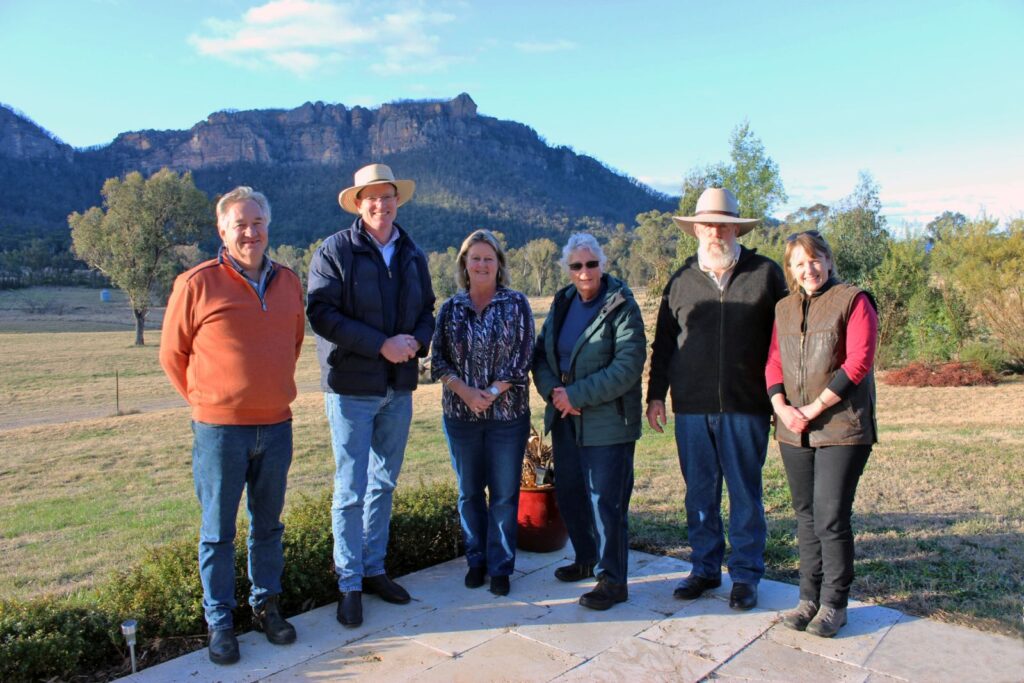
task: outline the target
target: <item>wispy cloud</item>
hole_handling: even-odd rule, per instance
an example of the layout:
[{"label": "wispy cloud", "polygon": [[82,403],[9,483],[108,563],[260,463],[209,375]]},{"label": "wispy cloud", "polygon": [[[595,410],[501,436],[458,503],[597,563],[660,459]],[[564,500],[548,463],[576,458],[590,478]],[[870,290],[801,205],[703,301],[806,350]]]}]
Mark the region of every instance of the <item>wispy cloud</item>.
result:
[{"label": "wispy cloud", "polygon": [[439,26],[456,20],[452,14],[378,2],[314,0],[273,0],[247,10],[240,18],[233,20],[212,18],[205,21],[202,30],[189,36],[188,42],[201,54],[237,64],[255,66],[273,65],[301,76],[308,76],[330,63],[349,60],[368,64],[375,73],[385,75],[438,70],[451,63],[454,58],[441,54],[440,37],[432,32]]},{"label": "wispy cloud", "polygon": [[579,46],[574,42],[564,39],[552,41],[544,42],[529,41],[527,42],[518,42],[514,43],[514,47],[522,52],[529,53],[546,53],[573,50]]}]

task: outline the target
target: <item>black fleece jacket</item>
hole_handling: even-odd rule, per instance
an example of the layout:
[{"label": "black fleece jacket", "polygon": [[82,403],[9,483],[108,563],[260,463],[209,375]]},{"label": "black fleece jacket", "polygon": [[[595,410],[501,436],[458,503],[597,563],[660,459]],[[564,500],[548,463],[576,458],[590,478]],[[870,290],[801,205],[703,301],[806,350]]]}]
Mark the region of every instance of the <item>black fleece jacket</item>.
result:
[{"label": "black fleece jacket", "polygon": [[672,412],[680,414],[739,413],[771,414],[771,406],[764,386],[764,373],[771,337],[776,302],[788,293],[781,268],[774,261],[742,246],[741,253],[725,290],[721,291],[708,274],[700,270],[695,254],[671,277],[663,293],[653,342],[647,401],[663,400],[671,387]]}]

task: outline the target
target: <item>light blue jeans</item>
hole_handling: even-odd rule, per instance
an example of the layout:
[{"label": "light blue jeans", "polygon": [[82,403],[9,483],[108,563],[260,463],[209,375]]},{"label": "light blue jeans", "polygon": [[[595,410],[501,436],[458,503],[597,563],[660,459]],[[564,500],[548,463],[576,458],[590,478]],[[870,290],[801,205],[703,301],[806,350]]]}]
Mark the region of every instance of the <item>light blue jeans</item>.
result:
[{"label": "light blue jeans", "polygon": [[362,591],[362,578],[384,574],[393,496],[404,457],[412,413],[412,391],[396,391],[390,388],[385,396],[354,396],[325,393],[325,409],[331,432],[331,441],[336,465],[332,506],[332,521],[334,540],[333,556],[340,592]]},{"label": "light blue jeans", "polygon": [[232,611],[235,607],[234,541],[236,532],[236,517],[243,490],[247,492],[247,507],[250,520],[248,540],[248,573],[252,584],[249,603],[257,608],[269,597],[280,593],[283,564],[282,536],[284,527],[280,517],[284,504],[288,472],[292,457],[292,424],[290,420],[279,424],[259,426],[214,425],[193,421],[193,472],[195,491],[200,503],[202,514],[198,554],[205,618],[211,631],[232,629]]}]

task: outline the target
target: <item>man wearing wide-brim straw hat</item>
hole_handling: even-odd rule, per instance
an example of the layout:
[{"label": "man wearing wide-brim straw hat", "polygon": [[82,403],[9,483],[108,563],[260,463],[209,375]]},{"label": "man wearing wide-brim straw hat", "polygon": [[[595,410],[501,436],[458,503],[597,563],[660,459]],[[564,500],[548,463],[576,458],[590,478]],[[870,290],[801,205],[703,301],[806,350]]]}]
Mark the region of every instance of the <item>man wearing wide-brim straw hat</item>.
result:
[{"label": "man wearing wide-brim straw hat", "polygon": [[399,475],[412,417],[412,392],[418,384],[418,358],[426,356],[434,327],[433,309],[435,301],[425,255],[396,221],[397,209],[412,198],[415,188],[413,180],[396,179],[390,167],[378,163],[361,167],[354,175],[353,185],[342,190],[337,198],[342,209],[357,216],[350,227],[327,238],[313,256],[308,275],[307,316],[316,335],[318,357],[336,467],[332,505],[333,553],[340,594],[336,618],[350,628],[362,623],[362,592],[373,593],[389,603],[408,604],[411,596],[384,572],[393,493]]},{"label": "man wearing wide-brim straw hat", "polygon": [[685,505],[693,571],[674,588],[674,597],[691,600],[720,585],[725,545],[720,509],[723,479],[729,491],[729,539],[732,549],[727,563],[732,584],[730,608],[747,611],[757,605],[757,586],[763,574],[767,528],[763,509],[761,471],[766,457],[771,406],[764,388],[764,373],[772,332],[776,302],[787,293],[783,274],[776,262],[738,244],[737,237],[750,231],[759,220],[755,218],[741,218],[737,198],[726,188],[709,188],[699,196],[694,216],[673,217],[677,225],[698,239],[698,249],[671,278],[663,293],[652,350],[647,400],[647,419],[652,428],[661,433],[666,423],[665,395],[671,390],[678,455],[686,486]]}]

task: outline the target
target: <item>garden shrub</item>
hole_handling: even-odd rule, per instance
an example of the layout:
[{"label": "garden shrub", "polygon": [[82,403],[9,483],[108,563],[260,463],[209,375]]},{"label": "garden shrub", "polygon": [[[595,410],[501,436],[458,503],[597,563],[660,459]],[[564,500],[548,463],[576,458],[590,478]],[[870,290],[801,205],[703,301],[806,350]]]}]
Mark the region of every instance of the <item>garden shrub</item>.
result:
[{"label": "garden shrub", "polygon": [[[120,633],[120,622],[130,618],[138,620],[138,659],[149,666],[204,645],[206,629],[202,605],[202,592],[196,556],[197,538],[193,537],[166,544],[147,552],[139,564],[118,573],[98,588],[92,604],[73,603],[67,596],[21,601],[0,602],[0,681],[38,680],[86,675],[100,679],[125,673],[127,651]],[[457,491],[452,485],[436,485],[395,492],[386,570],[395,577],[457,557],[461,551],[461,531],[457,509]],[[338,599],[332,556],[333,544],[330,511],[331,493],[319,496],[304,498],[285,513],[283,596],[281,604],[286,615],[292,615]],[[246,571],[246,529],[240,529],[235,548],[236,580],[236,630],[249,630],[252,625],[252,614],[247,605],[249,586]]]},{"label": "garden shrub", "polygon": [[976,363],[954,362],[935,364],[920,362],[914,362],[903,367],[886,372],[882,378],[885,383],[894,386],[931,387],[953,387],[987,385],[994,385],[998,381],[995,374]]},{"label": "garden shrub", "polygon": [[0,681],[32,681],[56,678],[65,679],[82,672],[100,670],[121,657],[113,638],[120,628],[111,615],[99,609],[70,605],[66,598],[44,598],[26,602],[0,601]]}]

